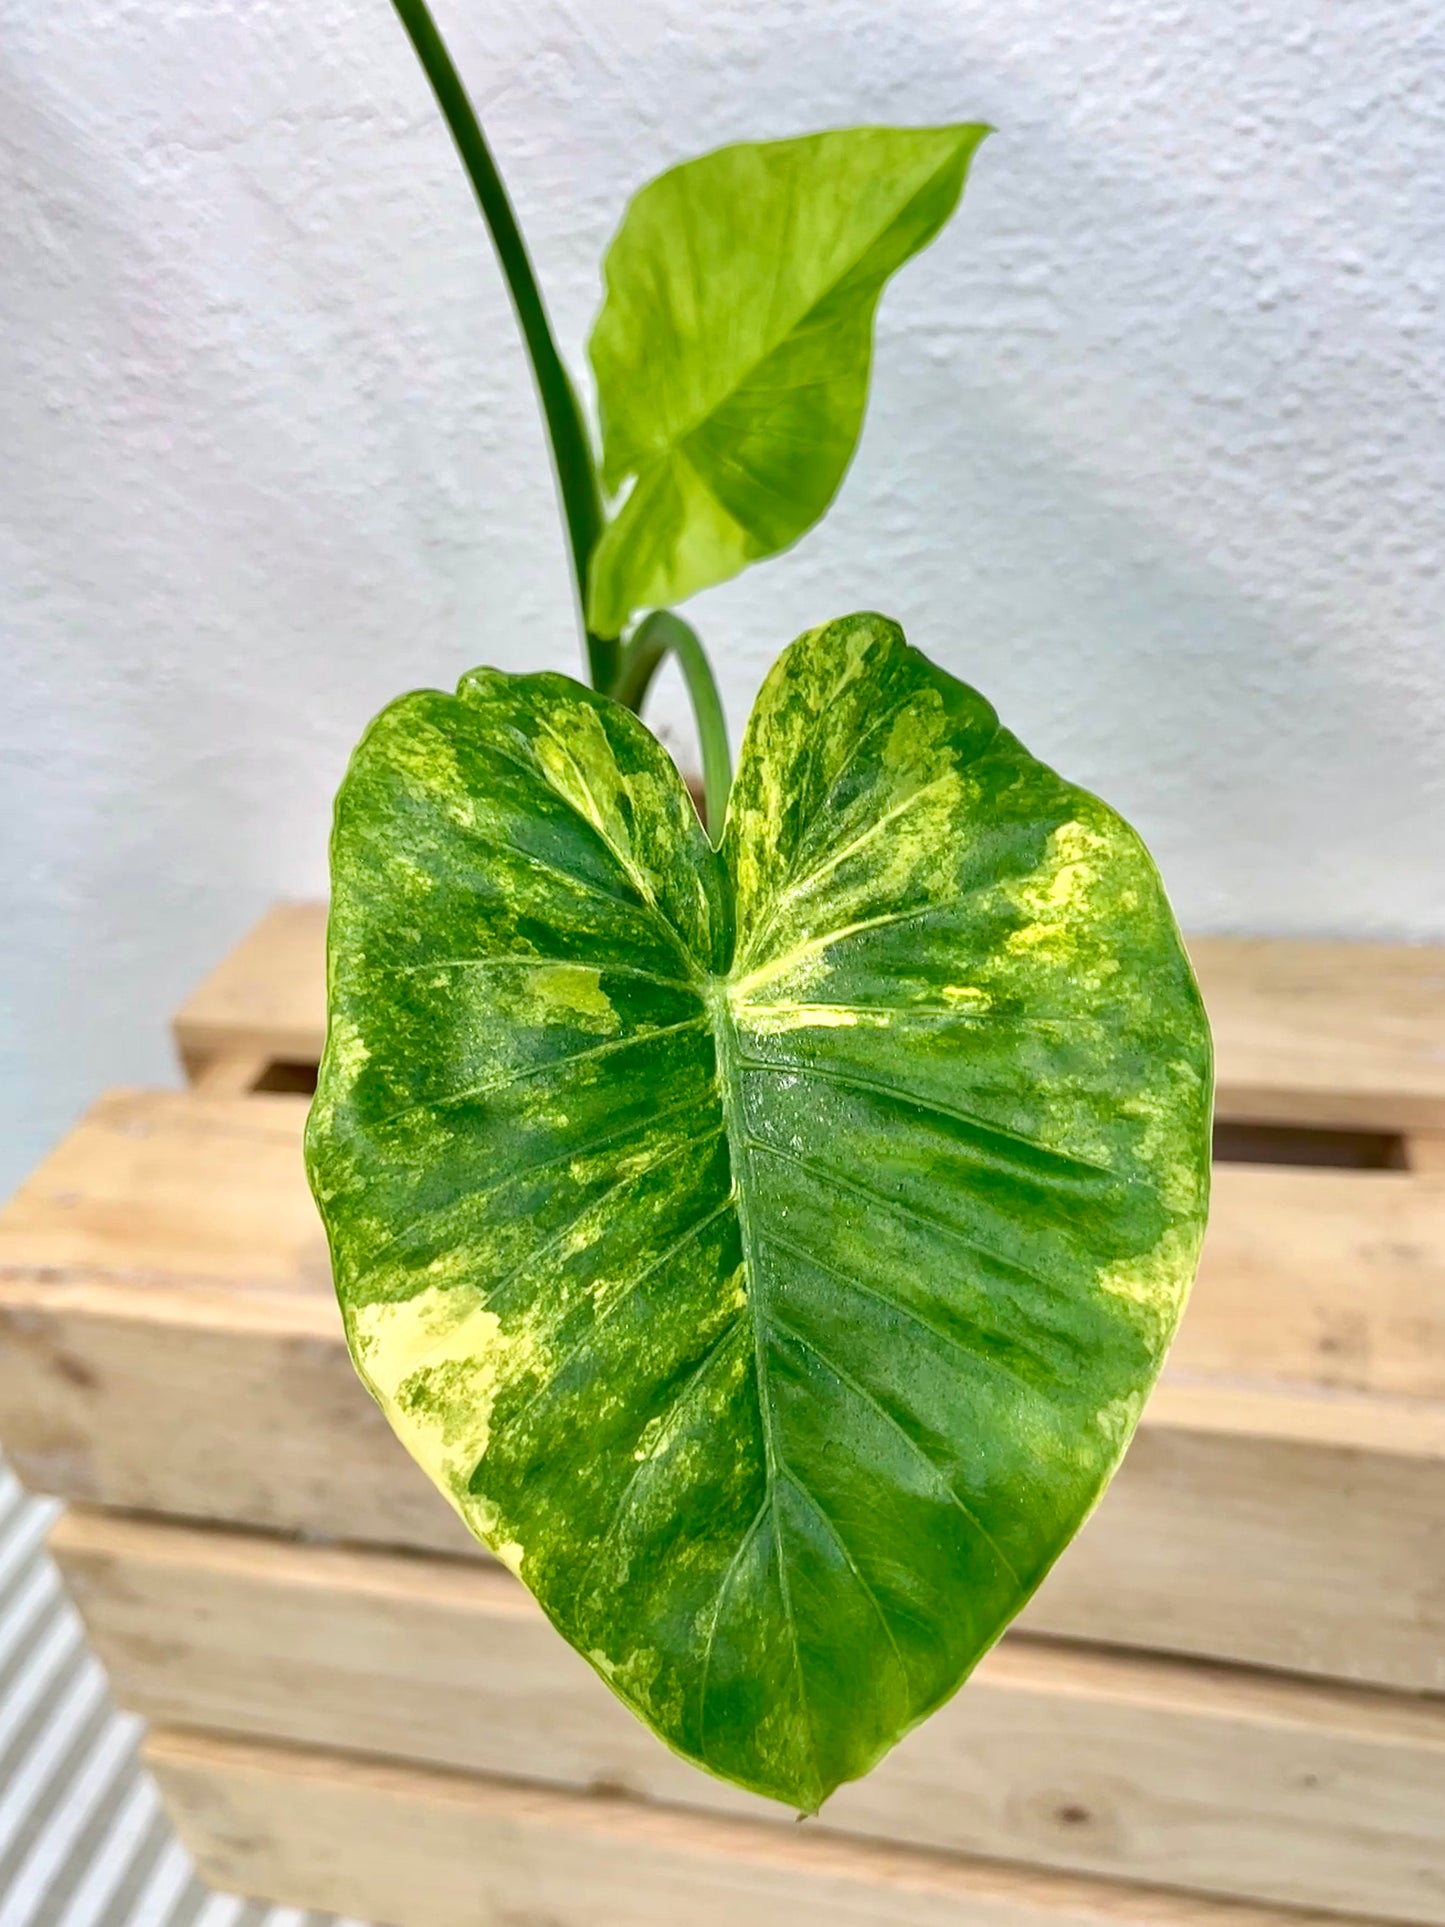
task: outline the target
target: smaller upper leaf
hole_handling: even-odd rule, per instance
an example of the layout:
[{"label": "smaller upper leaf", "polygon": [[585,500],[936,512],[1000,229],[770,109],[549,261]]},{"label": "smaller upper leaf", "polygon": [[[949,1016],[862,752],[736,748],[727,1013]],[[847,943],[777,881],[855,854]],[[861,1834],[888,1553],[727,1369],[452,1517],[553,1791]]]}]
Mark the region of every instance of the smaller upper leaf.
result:
[{"label": "smaller upper leaf", "polygon": [[603,418],[603,479],[610,492],[634,484],[593,554],[588,621],[597,634],[616,636],[636,609],[671,605],[792,544],[822,515],[838,488],[858,439],[866,400],[874,310],[886,279],[935,236],[958,202],[973,153],[989,130],[980,124],[918,129],[858,128],[769,143],[734,145],[671,169],[635,195],[605,259],[606,296],[589,345]]}]

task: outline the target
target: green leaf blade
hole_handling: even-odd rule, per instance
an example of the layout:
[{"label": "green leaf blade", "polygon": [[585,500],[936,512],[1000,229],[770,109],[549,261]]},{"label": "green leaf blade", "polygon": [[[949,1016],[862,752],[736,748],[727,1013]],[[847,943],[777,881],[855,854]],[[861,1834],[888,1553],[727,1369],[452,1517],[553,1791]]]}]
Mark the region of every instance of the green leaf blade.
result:
[{"label": "green leaf blade", "polygon": [[356,1364],[419,1461],[625,1701],[677,1750],[717,1774],[810,1811],[952,1693],[1034,1589],[1095,1501],[1127,1442],[1192,1277],[1207,1201],[1211,1054],[1196,991],[1153,866],[1120,819],[1028,756],[979,696],[933,667],[879,617],[854,617],[800,639],[773,670],[748,728],[721,853],[709,849],[665,754],[628,713],[558,677],[468,679],[459,698],[409,697],[374,725],[341,792],[334,854],[331,1029],[307,1146]]},{"label": "green leaf blade", "polygon": [[603,416],[603,480],[611,491],[634,485],[593,553],[589,616],[601,633],[617,633],[637,608],[669,606],[792,544],[821,516],[836,492],[858,440],[866,400],[874,312],[887,278],[933,238],[955,208],[985,126],[924,129],[856,128],[784,141],[728,147],[672,169],[635,195],[605,261],[606,297],[589,345]]}]

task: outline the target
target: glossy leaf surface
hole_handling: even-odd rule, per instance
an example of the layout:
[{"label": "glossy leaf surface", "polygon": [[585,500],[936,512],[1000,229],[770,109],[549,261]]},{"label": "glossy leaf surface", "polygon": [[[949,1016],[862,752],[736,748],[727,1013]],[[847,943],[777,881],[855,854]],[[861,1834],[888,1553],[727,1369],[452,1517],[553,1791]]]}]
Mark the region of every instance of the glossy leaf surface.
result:
[{"label": "glossy leaf surface", "polygon": [[589,597],[592,626],[614,636],[636,609],[668,606],[793,543],[823,514],[841,482],[860,433],[867,391],[874,311],[887,278],[934,237],[957,204],[970,160],[987,128],[960,125],[925,129],[855,128],[778,142],[730,146],[670,170],[636,194],[605,259],[605,300],[589,345],[603,419],[603,480],[610,492],[633,486],[593,554]]},{"label": "glossy leaf surface", "polygon": [[330,961],[331,1027],[307,1144],[354,1359],[410,1451],[621,1697],[676,1749],[719,1774],[810,1811],[949,1696],[1026,1600],[1095,1501],[1126,1444],[1191,1280],[1207,1204],[1211,1048],[1196,990],[1153,865],[1127,825],[1029,756],[982,698],[909,649],[892,623],[864,615],[810,633],[784,654],[764,686],[745,738],[722,851],[711,851],[669,758],[633,714],[560,676],[469,675],[456,696],[416,693],[384,712],[359,747],[337,803]]}]

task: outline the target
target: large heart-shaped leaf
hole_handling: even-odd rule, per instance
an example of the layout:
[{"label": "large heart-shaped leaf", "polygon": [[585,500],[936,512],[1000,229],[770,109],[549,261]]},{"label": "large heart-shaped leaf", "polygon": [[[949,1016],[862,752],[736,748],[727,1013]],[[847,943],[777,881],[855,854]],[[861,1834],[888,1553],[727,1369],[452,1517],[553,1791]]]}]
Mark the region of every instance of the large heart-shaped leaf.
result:
[{"label": "large heart-shaped leaf", "polygon": [[590,344],[603,424],[603,480],[610,491],[634,485],[594,552],[590,574],[590,624],[597,633],[614,637],[634,610],[670,605],[793,543],[822,515],[837,490],[858,439],[866,400],[874,311],[886,279],[933,237],[957,205],[971,157],[988,129],[977,124],[920,129],[856,128],[777,142],[731,146],[675,167],[635,195],[605,259],[605,299]]},{"label": "large heart-shaped leaf", "polygon": [[680,1752],[717,1773],[810,1811],[948,1697],[1036,1587],[1113,1472],[1167,1344],[1196,1261],[1209,1181],[1210,1044],[1200,1002],[1157,876],[1138,838],[1106,807],[1031,758],[980,696],[934,667],[881,618],[861,615],[802,637],[771,672],[749,725],[721,853],[711,850],[669,758],[633,714],[560,676],[469,675],[456,695],[412,694],[385,711],[359,747],[337,803],[330,955],[331,1027],[307,1144],[356,1366],[421,1464],[621,1697]]}]

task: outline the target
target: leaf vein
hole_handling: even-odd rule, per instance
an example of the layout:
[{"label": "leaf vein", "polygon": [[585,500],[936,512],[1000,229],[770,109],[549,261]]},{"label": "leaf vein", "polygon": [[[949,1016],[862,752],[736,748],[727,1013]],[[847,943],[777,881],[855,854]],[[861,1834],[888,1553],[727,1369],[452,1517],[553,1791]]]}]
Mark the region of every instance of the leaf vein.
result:
[{"label": "leaf vein", "polygon": [[551,1376],[513,1413],[507,1415],[493,1430],[493,1439],[510,1431],[557,1387],[565,1371],[621,1306],[630,1301],[640,1286],[695,1241],[705,1229],[730,1207],[732,1198],[725,1198],[721,1203],[692,1223],[674,1243],[619,1288],[574,1343],[553,1366]]},{"label": "leaf vein", "polygon": [[1001,1569],[1022,1593],[1028,1591],[1015,1568],[984,1523],[959,1495],[948,1477],[895,1415],[846,1371],[818,1344],[773,1312],[769,1323],[811,1354],[835,1380],[873,1410],[895,1431],[929,1473],[940,1491],[956,1508],[990,1550]]},{"label": "leaf vein", "polygon": [[885,1097],[975,1129],[982,1135],[1024,1148],[1059,1166],[1110,1178],[1116,1182],[1128,1182],[1110,1167],[1089,1159],[1063,1152],[960,1107],[924,1097],[887,1082],[868,1079],[832,1066],[740,1056],[739,1061],[749,1069],[778,1074],[797,1075],[833,1083],[862,1093]]},{"label": "leaf vein", "polygon": [[[762,1305],[764,1272],[758,1261],[757,1238],[747,1206],[747,1187],[739,1184],[737,1159],[746,1163],[751,1139],[736,1112],[736,1098],[732,1087],[731,1060],[737,1053],[736,1029],[724,1002],[720,1006],[716,1042],[720,1097],[733,1167],[733,1182],[753,1326],[756,1384],[766,1463],[766,1475],[770,1490],[776,1481],[779,1458],[776,1439],[776,1416],[766,1364]],[[779,1591],[790,1642],[800,1705],[810,1744],[815,1782],[821,1785],[816,1729],[805,1681],[787,1567],[787,1559],[775,1506],[772,1513],[774,1548],[778,1566]]]},{"label": "leaf vein", "polygon": [[757,1511],[739,1542],[720,1583],[705,1643],[700,1685],[699,1714],[699,1754],[705,1758],[708,1697],[712,1660],[718,1626],[727,1597],[742,1562],[774,1502],[773,1488],[769,1481]]},{"label": "leaf vein", "polygon": [[792,1164],[819,1183],[857,1196],[867,1203],[889,1211],[927,1233],[945,1236],[974,1254],[991,1260],[1033,1284],[1040,1283],[1039,1276],[1020,1261],[983,1243],[946,1221],[926,1215],[903,1200],[890,1197],[752,1135],[751,1145],[778,1159]]},{"label": "leaf vein", "polygon": [[672,1034],[705,1025],[708,1020],[705,1011],[670,1024],[630,1033],[621,1039],[611,1039],[579,1051],[548,1059],[511,1075],[419,1100],[375,1120],[371,1128],[383,1129],[418,1111],[437,1111],[476,1097],[496,1095],[540,1076]]},{"label": "leaf vein", "polygon": [[[538,716],[540,725],[557,745],[572,767],[588,806],[586,812],[579,812],[612,854],[648,907],[665,922],[650,881],[633,860],[630,852],[625,852],[614,840],[605,827],[603,814],[591,787],[570,746],[545,716]],[[563,796],[564,802],[572,800]]]},{"label": "leaf vein", "polygon": [[921,798],[942,787],[955,778],[956,772],[951,768],[928,782],[920,785],[894,806],[876,817],[848,843],[835,851],[812,871],[786,885],[776,896],[768,919],[757,934],[756,942],[770,929],[785,905],[805,893],[905,813]]},{"label": "leaf vein", "polygon": [[[386,1254],[413,1231],[463,1205],[489,1204],[511,1187],[571,1159],[594,1155],[629,1137],[707,1103],[707,1096],[688,1098],[648,1118],[638,1120],[577,1147],[569,1146],[555,1155],[515,1172],[487,1191],[468,1193],[427,1208],[390,1235],[370,1256],[364,1268],[347,1283],[349,1296],[375,1274]],[[706,1141],[720,1130],[720,1126],[671,1148],[679,1152]]]},{"label": "leaf vein", "polygon": [[892,910],[842,926],[813,938],[750,972],[730,986],[731,997],[737,1000],[756,987],[770,982],[787,970],[853,936],[884,928],[896,927],[959,908],[969,895],[978,893],[974,890],[952,898],[911,908]]},{"label": "leaf vein", "polygon": [[740,1307],[670,1401],[656,1445],[636,1466],[628,1479],[605,1532],[597,1542],[582,1571],[576,1590],[579,1598],[585,1594],[587,1583],[596,1565],[622,1525],[639,1481],[653,1473],[661,1460],[663,1445],[672,1443],[678,1416],[701,1383],[705,1382],[706,1374],[739,1330],[745,1329],[746,1306]]},{"label": "leaf vein", "polygon": [[899,1670],[906,1693],[911,1692],[911,1682],[908,1670],[890,1623],[874,1590],[865,1577],[835,1521],[822,1504],[815,1491],[790,1467],[784,1466],[783,1477],[806,1502],[824,1526],[868,1601],[885,1635]]},{"label": "leaf vein", "polygon": [[666,977],[637,967],[610,962],[600,965],[593,965],[580,958],[558,958],[516,953],[487,957],[459,958],[439,958],[426,963],[370,966],[380,975],[422,974],[434,969],[471,968],[479,969],[532,967],[595,970],[602,976],[623,976],[665,987],[696,992],[697,986],[693,980]]},{"label": "leaf vein", "polygon": [[[686,963],[692,960],[682,936],[663,915],[648,892],[637,901],[553,864],[530,851],[496,837],[476,834],[476,842],[515,856],[579,890],[643,916],[653,923]],[[632,871],[596,823],[553,783],[538,759],[529,760],[506,748],[492,736],[482,738],[488,751],[544,786],[581,823],[589,828],[631,881]]]},{"label": "leaf vein", "polygon": [[982,1367],[1003,1376],[1036,1396],[1039,1390],[1020,1374],[1001,1362],[973,1351],[955,1335],[935,1324],[907,1302],[892,1297],[871,1283],[854,1274],[848,1273],[778,1234],[768,1231],[763,1234],[766,1242],[800,1262],[812,1266],[846,1287],[857,1291],[929,1333],[964,1359],[973,1367]]}]

